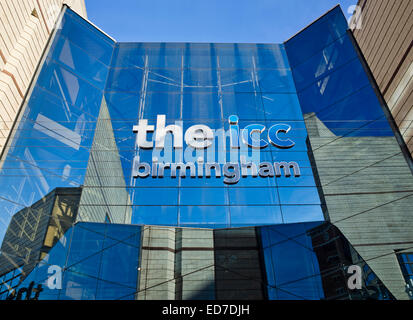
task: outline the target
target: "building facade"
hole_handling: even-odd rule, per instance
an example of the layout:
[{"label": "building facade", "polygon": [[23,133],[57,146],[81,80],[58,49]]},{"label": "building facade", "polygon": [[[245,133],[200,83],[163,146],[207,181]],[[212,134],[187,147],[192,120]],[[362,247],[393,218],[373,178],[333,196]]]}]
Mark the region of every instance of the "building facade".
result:
[{"label": "building facade", "polygon": [[78,210],[81,188],[56,188],[55,190],[42,199],[33,204],[32,206],[24,209],[13,215],[12,219],[8,227],[2,243],[0,259],[0,274],[8,274],[16,269],[20,269],[22,274],[29,274],[37,264],[40,259],[41,261],[67,231],[75,221]]},{"label": "building facade", "polygon": [[[412,159],[373,80],[340,8],[335,7],[283,44],[153,43],[117,43],[65,5],[50,38],[50,46],[45,54],[3,153],[0,183],[6,186],[0,193],[2,251],[0,257],[7,267],[1,276],[1,299],[219,299],[311,299],[409,299],[406,289],[409,279],[413,194]],[[52,198],[63,191],[73,194],[71,216],[46,248],[25,242],[24,226],[16,225],[27,212],[38,217],[53,203]],[[24,256],[17,248],[24,245],[39,255]],[[32,235],[47,235],[45,227]]]},{"label": "building facade", "polygon": [[3,148],[24,98],[44,50],[45,50],[49,37],[55,26],[56,20],[59,15],[63,3],[68,4],[72,9],[85,18],[87,18],[84,0],[26,0],[22,1],[6,0],[0,3],[0,116],[0,153]]},{"label": "building facade", "polygon": [[413,9],[413,3],[408,0],[403,0],[394,2],[361,0],[358,2],[359,12],[353,23],[353,32],[380,90],[405,141],[411,153],[413,153],[413,114],[412,110],[413,102],[413,54],[411,50],[413,42],[413,23],[411,16]]}]

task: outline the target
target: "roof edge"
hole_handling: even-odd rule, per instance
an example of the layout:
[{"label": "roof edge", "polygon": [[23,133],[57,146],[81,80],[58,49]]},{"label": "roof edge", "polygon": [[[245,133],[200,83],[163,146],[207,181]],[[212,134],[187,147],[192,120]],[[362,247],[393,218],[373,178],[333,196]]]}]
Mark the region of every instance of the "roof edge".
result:
[{"label": "roof edge", "polygon": [[313,21],[309,24],[297,32],[292,36],[283,42],[283,44],[291,40],[298,35],[317,22],[323,18],[327,15],[332,11],[338,7],[341,9],[341,8],[340,4],[337,4],[315,20]]},{"label": "roof edge", "polygon": [[64,3],[63,6],[64,7],[66,6],[72,12],[78,16],[80,18],[92,26],[97,30],[107,37],[115,43],[117,43],[117,40],[108,34],[100,28],[97,26],[92,22],[86,18],[83,17],[75,11],[71,9],[71,7],[66,3]]}]

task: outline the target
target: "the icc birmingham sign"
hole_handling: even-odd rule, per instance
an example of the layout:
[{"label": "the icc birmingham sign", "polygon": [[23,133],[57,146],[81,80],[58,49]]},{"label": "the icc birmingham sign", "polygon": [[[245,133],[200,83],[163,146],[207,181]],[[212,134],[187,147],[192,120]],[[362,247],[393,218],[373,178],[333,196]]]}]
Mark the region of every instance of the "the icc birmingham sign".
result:
[{"label": "the icc birmingham sign", "polygon": [[[134,158],[132,172],[132,176],[136,178],[163,178],[165,174],[165,169],[169,169],[171,178],[176,178],[179,169],[179,176],[184,178],[188,169],[192,178],[210,178],[213,170],[216,178],[224,177],[223,182],[227,184],[236,184],[240,178],[250,175],[254,177],[280,177],[283,173],[285,177],[300,176],[300,169],[297,162],[259,162],[260,150],[267,148],[270,144],[277,148],[284,149],[294,148],[295,142],[287,137],[292,126],[285,124],[275,124],[270,127],[266,135],[267,140],[263,138],[266,126],[259,124],[251,124],[240,130],[237,115],[232,115],[228,118],[229,130],[220,129],[214,130],[207,125],[199,124],[191,126],[183,133],[182,121],[166,126],[166,115],[157,115],[156,126],[148,124],[148,119],[140,119],[138,125],[133,126],[133,132],[137,133],[135,149],[153,149],[152,163],[141,162],[138,153]],[[172,162],[172,153],[184,154],[186,159],[191,158],[190,162],[177,161],[178,156]],[[227,162],[226,155],[227,155],[226,146],[227,136],[229,140],[229,153],[231,161]],[[220,161],[216,161],[215,152],[217,151]],[[183,153],[183,139],[187,146]],[[153,138],[148,140],[148,133],[151,133]],[[173,138],[165,142],[172,134]],[[164,161],[169,156],[170,161]],[[192,156],[195,151],[196,157]]]}]

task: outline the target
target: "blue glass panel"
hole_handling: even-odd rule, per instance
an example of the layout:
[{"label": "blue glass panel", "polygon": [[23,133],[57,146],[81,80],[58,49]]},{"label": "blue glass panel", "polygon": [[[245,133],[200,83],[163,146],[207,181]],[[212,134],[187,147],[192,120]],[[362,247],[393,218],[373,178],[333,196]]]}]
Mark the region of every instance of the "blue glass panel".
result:
[{"label": "blue glass panel", "polygon": [[200,187],[200,191],[203,191],[209,188],[219,188],[223,193],[223,188],[226,186],[223,181],[223,177],[219,178],[220,177],[215,177],[215,172],[212,168],[211,173],[211,177],[209,178],[204,177],[200,178],[180,178],[179,186],[184,187],[183,189],[187,187]]},{"label": "blue glass panel", "polygon": [[228,225],[229,221],[229,212],[228,207],[222,206],[182,206],[179,210],[179,223],[181,226],[192,227],[224,227]]},{"label": "blue glass panel", "polygon": [[299,223],[289,224],[284,224],[272,226],[268,226],[259,228],[263,235],[267,234],[267,237],[262,238],[266,241],[262,243],[263,248],[272,247],[281,243],[283,243],[287,240],[292,240],[296,243],[302,246],[311,250],[312,241],[307,234],[307,230],[314,228],[323,224],[323,222],[316,222]]},{"label": "blue glass panel", "polygon": [[312,83],[322,78],[331,73],[351,60],[357,58],[356,52],[348,36],[344,35],[304,62],[293,68],[294,79],[297,90],[300,91]]},{"label": "blue glass panel", "polygon": [[320,206],[318,205],[301,205],[293,206],[295,205],[287,206],[285,205],[281,207],[284,222],[287,223],[307,222],[312,221],[321,221],[325,220],[324,215]]},{"label": "blue glass panel", "polygon": [[[152,44],[145,44],[146,50],[145,50],[148,55],[148,66],[152,68],[164,68],[168,69],[173,68],[178,68],[182,67],[183,57],[182,58],[183,52],[183,48],[179,45],[172,43],[160,43],[158,44],[154,43]],[[147,47],[150,45],[150,48]]]},{"label": "blue glass panel", "polygon": [[139,261],[139,252],[140,248],[134,246],[130,246],[122,242],[106,238],[105,241],[105,248],[102,253],[102,258],[100,266],[99,278],[103,280],[116,283],[121,285],[128,286],[136,289]]},{"label": "blue glass panel", "polygon": [[300,167],[300,171],[301,175],[298,177],[285,177],[283,174],[281,177],[277,177],[277,186],[280,187],[312,187],[316,186],[312,169],[310,168],[306,168],[302,166],[300,161],[298,161],[298,163]]},{"label": "blue glass panel", "polygon": [[263,120],[266,114],[264,116],[264,111],[262,105],[261,97],[259,93],[237,93],[233,94],[222,94],[223,116],[225,120],[231,115],[237,115],[240,120]]},{"label": "blue glass panel", "polygon": [[287,69],[259,69],[257,73],[258,73],[258,79],[261,92],[270,93],[294,93],[296,92],[293,80],[291,73],[291,70]]},{"label": "blue glass panel", "polygon": [[284,45],[280,44],[257,44],[256,46],[257,50],[257,54],[258,60],[256,64],[256,68],[260,69],[260,68],[264,69],[268,68],[269,69],[277,68],[278,69],[288,69],[289,67],[288,61]]},{"label": "blue glass panel", "polygon": [[[24,124],[19,137],[21,138],[14,145],[29,146],[32,150],[41,147],[47,148],[52,145],[60,149],[62,159],[71,159],[75,153],[79,159],[86,156],[87,159],[90,147],[93,140],[93,132],[95,128],[95,117],[81,111],[77,108],[69,105],[66,102],[56,98],[53,94],[38,87],[35,87],[30,100],[29,105],[25,111],[24,119],[28,121]],[[32,139],[29,144],[22,143],[21,139]],[[45,109],[43,105],[47,105],[50,107]]]},{"label": "blue glass panel", "polygon": [[182,76],[182,72],[181,69],[151,69],[148,74],[147,89],[146,87],[147,92],[181,92],[182,88],[182,84],[181,80]]},{"label": "blue glass panel", "polygon": [[219,69],[233,69],[235,68],[240,69],[252,69],[254,64],[254,58],[257,50],[255,44],[215,44],[218,57],[219,61]]},{"label": "blue glass panel", "polygon": [[221,205],[228,204],[227,188],[221,187],[223,188],[204,188],[200,187],[196,188],[190,188],[186,187],[180,189],[180,205]]},{"label": "blue glass panel", "polygon": [[316,188],[306,187],[297,187],[293,188],[285,187],[279,187],[278,190],[281,204],[286,204],[290,205],[293,204],[320,204],[320,200],[318,192]]},{"label": "blue glass panel", "polygon": [[338,69],[333,73],[321,79],[304,90],[299,93],[299,97],[302,109],[304,114],[325,109],[345,98],[354,92],[360,90],[369,83],[366,75],[359,61],[358,60],[354,60]]},{"label": "blue glass panel", "polygon": [[[184,94],[183,101],[183,119],[195,121],[201,121],[201,119],[221,119],[221,109],[220,109],[218,93],[203,93],[195,92],[193,93],[188,93]],[[206,124],[204,120],[201,122]]]},{"label": "blue glass panel", "polygon": [[285,43],[285,46],[291,66],[294,67],[300,63],[303,62],[341,36],[347,31],[347,22],[339,6],[337,6],[330,12],[314,22],[308,27],[296,35]]},{"label": "blue glass panel", "polygon": [[143,118],[148,119],[156,119],[158,115],[165,114],[167,119],[172,120],[176,120],[180,119],[181,115],[181,106],[183,103],[183,98],[182,94],[178,93],[165,93],[161,92],[151,93],[151,92],[146,94],[145,99],[144,114]]},{"label": "blue glass panel", "polygon": [[229,189],[230,205],[271,205],[280,203],[279,202],[276,188],[267,187],[265,188],[260,187],[252,188],[230,187]]},{"label": "blue glass panel", "polygon": [[99,300],[135,300],[136,288],[131,288],[116,284],[117,283],[112,283],[104,281],[98,281],[96,299]]},{"label": "blue glass panel", "polygon": [[[115,136],[119,134],[122,138],[122,134],[128,137],[131,137],[131,128],[135,124],[139,114],[139,109],[140,95],[136,94],[120,92],[105,92],[105,97],[111,118],[114,129],[119,129],[114,131]],[[130,122],[130,127],[126,129],[124,124],[129,124]],[[118,130],[122,128],[124,130]]]},{"label": "blue glass panel", "polygon": [[220,73],[220,87],[223,92],[244,92],[248,93],[259,92],[259,90],[255,81],[252,70],[246,69],[223,69]]},{"label": "blue glass panel", "polygon": [[104,64],[109,65],[112,56],[114,41],[92,26],[89,23],[72,11],[66,9],[65,15],[62,20],[61,28],[57,34],[67,37],[69,40],[77,45],[85,51],[91,54],[104,63]]},{"label": "blue glass panel", "polygon": [[218,90],[218,85],[217,74],[216,70],[210,69],[184,69],[183,72],[183,79],[184,91],[185,93],[200,92],[214,92]]},{"label": "blue glass panel", "polygon": [[216,69],[216,61],[214,45],[207,43],[186,43],[184,51],[185,55],[184,59],[185,63],[184,64],[185,68],[207,68]]},{"label": "blue glass panel", "polygon": [[134,68],[111,68],[108,78],[108,83],[106,87],[106,91],[114,91],[127,92],[137,94],[141,91],[142,87],[142,83],[144,71],[142,69]]},{"label": "blue glass panel", "polygon": [[[84,113],[89,114],[93,116],[97,116],[100,108],[102,96],[102,91],[91,84],[85,79],[80,78],[77,74],[66,69],[52,60],[46,60],[46,61],[41,71],[37,82],[37,86],[41,86],[50,92],[68,103],[68,104],[76,107]],[[71,109],[68,105],[66,109]]]},{"label": "blue glass panel", "polygon": [[337,136],[392,136],[393,133],[385,116],[374,91],[370,86],[367,86],[335,104],[321,109],[313,109],[316,113],[317,118],[324,122],[322,123]]},{"label": "blue glass panel", "polygon": [[327,16],[330,24],[329,26],[330,28],[330,32],[334,34],[338,37],[339,37],[347,32],[348,28],[349,30],[347,21],[340,7],[337,7],[330,11]]},{"label": "blue glass panel", "polygon": [[[19,174],[14,176],[2,171],[4,178],[2,182],[17,188],[3,189],[3,197],[14,201],[6,203],[4,208],[12,206],[11,214],[38,200],[57,187],[66,187],[79,186],[82,182],[85,171],[78,168],[84,168],[88,158],[88,148],[91,143],[92,133],[94,126],[93,116],[81,112],[80,108],[72,106],[65,101],[59,99],[55,95],[36,86],[33,91],[16,134],[12,143],[14,147],[10,149],[7,156],[10,161],[11,168],[19,168]],[[92,90],[89,107],[83,106],[86,112],[95,107],[94,92]],[[74,93],[73,100],[79,102]],[[21,207],[15,207],[17,203],[21,203]],[[29,176],[34,178],[26,181]],[[29,204],[25,199],[31,199]]]},{"label": "blue glass panel", "polygon": [[134,190],[134,203],[144,206],[145,205],[178,205],[178,189],[174,188],[140,188]]},{"label": "blue glass panel", "polygon": [[99,266],[101,261],[101,253],[96,253],[98,254],[94,254],[87,258],[82,259],[82,260],[72,264],[66,268],[68,269],[66,270],[77,273],[81,275],[90,276],[94,278],[98,277],[99,269],[96,267]]},{"label": "blue glass panel", "polygon": [[96,278],[93,278],[72,272],[66,271],[64,273],[62,287],[66,289],[61,292],[59,299],[63,300],[96,300],[96,292],[97,282]]},{"label": "blue glass panel", "polygon": [[132,215],[132,223],[135,224],[158,225],[167,225],[176,226],[178,222],[178,206],[147,206],[135,207],[134,205]]},{"label": "blue glass panel", "polygon": [[278,94],[264,93],[262,96],[262,101],[264,106],[265,114],[265,118],[269,121],[297,120],[303,120],[303,118],[298,98],[296,94]]},{"label": "blue glass panel", "polygon": [[[141,228],[136,226],[124,225],[116,224],[112,224],[106,228],[106,239],[110,239],[120,241],[131,246],[139,247],[140,245],[141,232]],[[104,245],[104,249],[109,244],[105,242]]]},{"label": "blue glass panel", "polygon": [[[86,259],[90,259],[81,266],[85,272],[92,272],[96,273],[96,265],[100,260],[100,252],[103,248],[104,230],[100,231],[96,228],[106,228],[106,225],[101,225],[97,224],[93,225],[89,224],[77,224],[73,232],[72,238],[67,264],[68,267],[82,262]],[[93,265],[94,261],[96,264]]]},{"label": "blue glass panel", "polygon": [[143,49],[144,44],[140,43],[117,43],[114,48],[113,57],[112,67],[129,67],[133,66],[142,68],[145,67],[145,58],[144,47]]},{"label": "blue glass panel", "polygon": [[56,45],[52,52],[53,52],[52,58],[61,63],[66,67],[94,85],[98,88],[103,90],[105,85],[108,71],[108,67],[98,60],[95,59],[80,48],[64,38],[57,38]]},{"label": "blue glass panel", "polygon": [[271,288],[268,293],[270,299],[284,300],[321,299],[324,297],[323,288],[319,274],[320,272],[315,253],[312,250],[312,242],[307,232],[314,225],[306,224],[288,224],[278,226],[264,227],[260,228],[262,243],[265,260],[268,281]]}]

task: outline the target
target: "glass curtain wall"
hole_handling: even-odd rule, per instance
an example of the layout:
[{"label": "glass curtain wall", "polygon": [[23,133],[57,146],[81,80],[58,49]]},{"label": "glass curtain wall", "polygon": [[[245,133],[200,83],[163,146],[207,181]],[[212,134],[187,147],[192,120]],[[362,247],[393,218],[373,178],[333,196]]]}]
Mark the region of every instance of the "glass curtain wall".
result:
[{"label": "glass curtain wall", "polygon": [[[59,27],[54,31],[49,48],[1,159],[0,186],[0,207],[2,211],[0,222],[1,261],[13,261],[0,275],[3,298],[10,296],[12,287],[29,288],[31,284],[43,283],[41,297],[65,299],[146,299],[161,297],[171,299],[213,299],[240,298],[240,291],[250,298],[273,299],[393,298],[384,285],[398,298],[403,296],[404,278],[386,270],[399,267],[394,251],[411,242],[412,175],[386,113],[347,27],[339,6],[283,44],[145,43],[116,43],[65,6]],[[251,167],[232,184],[224,183],[224,174],[217,178],[217,170],[228,163],[242,163],[243,159],[258,166],[262,163],[296,163],[300,173],[254,176]],[[198,174],[173,177],[168,167],[164,176],[137,177],[136,166],[146,162],[151,169],[156,165],[179,162],[193,164]],[[213,130],[212,145],[205,149],[190,148],[184,135],[193,125],[205,125]],[[360,264],[366,276],[364,289],[356,294],[347,290],[342,264]],[[64,267],[63,289],[51,290],[45,279],[50,266]],[[23,225],[18,217],[27,211],[34,217],[59,215],[38,229],[33,218]],[[76,189],[76,198],[70,203],[49,200],[57,193],[68,194]],[[143,147],[137,143],[140,127],[145,123],[149,128],[145,138],[152,147]],[[199,164],[216,163],[211,177],[199,176]],[[293,144],[275,146],[268,132],[273,125],[284,126],[272,139]],[[230,126],[238,126],[240,149],[233,148]],[[164,135],[164,148],[156,148],[162,128],[172,131]],[[337,266],[335,283],[323,271]],[[245,139],[260,143],[260,149],[246,147]],[[343,241],[329,248],[327,239],[335,237]],[[152,265],[155,259],[163,260],[161,273]],[[173,148],[179,141],[179,129],[182,133],[183,148]],[[335,261],[323,261],[330,251],[334,252]],[[64,218],[65,208],[70,207],[70,218]],[[52,212],[52,202],[61,207]],[[341,230],[323,222],[330,221]],[[27,242],[28,235],[36,235]],[[146,264],[153,267],[140,269]]]},{"label": "glass curtain wall", "polygon": [[403,139],[397,139],[398,132],[385,104],[351,33],[348,29],[346,20],[340,8],[337,7],[285,43],[287,53],[308,133],[308,141],[312,151],[313,164],[316,168],[316,178],[321,188],[323,201],[326,205],[330,221],[338,227],[366,260],[371,260],[371,265],[376,272],[398,298],[406,298],[404,279],[399,273],[391,273],[387,270],[398,270],[398,262],[394,250],[409,248],[413,240],[411,210],[413,199],[412,158],[402,150],[400,143]]}]

